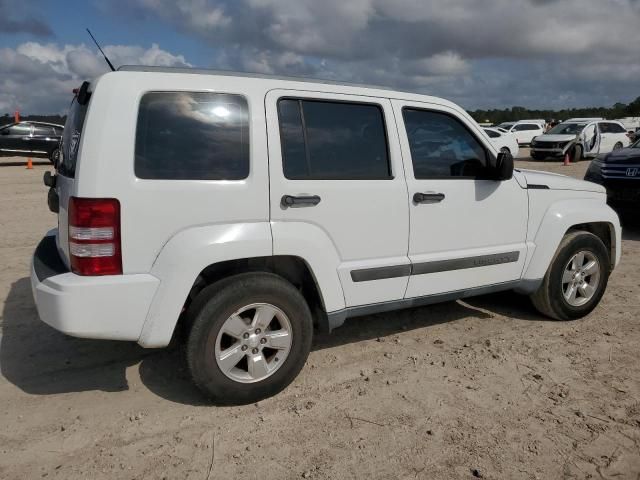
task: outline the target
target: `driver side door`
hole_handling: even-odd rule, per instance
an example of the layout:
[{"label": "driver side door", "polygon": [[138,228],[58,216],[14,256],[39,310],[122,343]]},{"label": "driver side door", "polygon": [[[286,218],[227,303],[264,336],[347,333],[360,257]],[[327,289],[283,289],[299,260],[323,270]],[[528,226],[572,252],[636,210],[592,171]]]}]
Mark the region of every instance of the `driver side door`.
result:
[{"label": "driver side door", "polygon": [[412,271],[405,298],[433,295],[489,286],[500,286],[520,279],[527,253],[526,234],[528,215],[528,195],[515,178],[503,181],[487,180],[487,164],[496,154],[495,149],[485,142],[479,127],[466,114],[453,108],[439,105],[395,100],[393,104],[395,116],[399,124],[400,139],[409,193],[410,230],[409,249]]}]

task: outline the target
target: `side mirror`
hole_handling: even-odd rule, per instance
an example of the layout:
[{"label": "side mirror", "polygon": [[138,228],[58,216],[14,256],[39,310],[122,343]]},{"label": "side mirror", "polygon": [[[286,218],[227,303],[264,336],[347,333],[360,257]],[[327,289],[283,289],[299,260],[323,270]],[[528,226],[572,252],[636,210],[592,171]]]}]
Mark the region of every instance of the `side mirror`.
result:
[{"label": "side mirror", "polygon": [[512,154],[509,152],[500,152],[497,157],[496,162],[494,169],[494,173],[493,178],[498,181],[502,181],[511,179],[513,175],[514,165],[514,160]]}]

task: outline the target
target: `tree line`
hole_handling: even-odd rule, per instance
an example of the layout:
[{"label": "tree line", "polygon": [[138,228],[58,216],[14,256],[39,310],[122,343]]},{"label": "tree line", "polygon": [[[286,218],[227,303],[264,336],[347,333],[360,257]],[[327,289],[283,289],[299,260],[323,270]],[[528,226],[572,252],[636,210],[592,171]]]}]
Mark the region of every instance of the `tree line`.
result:
[{"label": "tree line", "polygon": [[607,119],[617,119],[627,117],[640,117],[640,96],[629,104],[617,103],[611,107],[599,107],[577,108],[557,110],[540,110],[528,109],[524,107],[516,106],[502,110],[498,109],[469,111],[469,114],[479,123],[487,122],[498,124],[503,122],[527,119],[564,120],[571,118],[582,117],[601,117]]},{"label": "tree line", "polygon": [[[37,121],[57,124],[64,125],[67,116],[55,115],[25,115],[27,116],[20,115],[20,121]],[[0,116],[0,126],[14,123],[14,114],[6,114]]]}]

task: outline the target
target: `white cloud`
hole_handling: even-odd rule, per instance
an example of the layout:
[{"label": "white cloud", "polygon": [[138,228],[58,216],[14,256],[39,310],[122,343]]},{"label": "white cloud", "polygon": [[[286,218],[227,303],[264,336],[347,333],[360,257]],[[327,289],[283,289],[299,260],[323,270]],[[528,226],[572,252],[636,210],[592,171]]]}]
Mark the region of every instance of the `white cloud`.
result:
[{"label": "white cloud", "polygon": [[[119,8],[127,8],[131,1],[150,18],[155,18],[183,33],[198,38],[212,46],[211,66],[283,74],[299,74],[369,83],[379,83],[449,97],[470,107],[523,104],[525,99],[533,107],[565,106],[567,97],[578,105],[631,100],[638,95],[637,85],[631,80],[640,66],[638,47],[640,43],[640,2],[635,0],[398,0],[158,0],[123,0]],[[211,18],[225,20],[215,21],[211,28],[202,28],[201,19]]]},{"label": "white cloud", "polygon": [[[71,98],[72,89],[78,87],[83,80],[90,79],[105,73],[109,69],[101,55],[83,44],[62,46],[52,43],[43,44],[35,42],[26,42],[14,48],[0,48],[0,112],[11,112],[18,109],[26,113],[62,113]],[[149,47],[113,45],[104,47],[105,52],[114,65],[132,64],[170,66],[191,66],[182,55],[175,55],[160,48],[156,43]]]}]

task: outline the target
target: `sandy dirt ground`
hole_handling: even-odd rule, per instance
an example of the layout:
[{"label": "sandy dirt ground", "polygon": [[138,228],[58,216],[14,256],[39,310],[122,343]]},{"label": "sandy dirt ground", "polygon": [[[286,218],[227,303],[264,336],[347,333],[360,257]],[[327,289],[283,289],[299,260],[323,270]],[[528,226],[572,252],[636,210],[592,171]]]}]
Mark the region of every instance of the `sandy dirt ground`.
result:
[{"label": "sandy dirt ground", "polygon": [[[0,158],[0,373],[0,478],[5,479],[291,479],[381,478],[386,479],[640,479],[640,227],[628,226],[624,232],[622,265],[614,272],[602,303],[588,318],[566,323],[549,321],[535,312],[526,297],[505,293],[405,311],[352,319],[330,336],[316,337],[310,358],[298,379],[280,395],[254,405],[239,407],[209,407],[189,381],[180,349],[144,350],[134,344],[76,339],[64,336],[38,320],[28,278],[30,255],[45,231],[56,226],[56,217],[47,210],[42,175],[48,166],[39,163],[33,171]],[[556,171],[581,178],[588,162],[566,167],[556,163],[517,161],[518,166]]]}]

